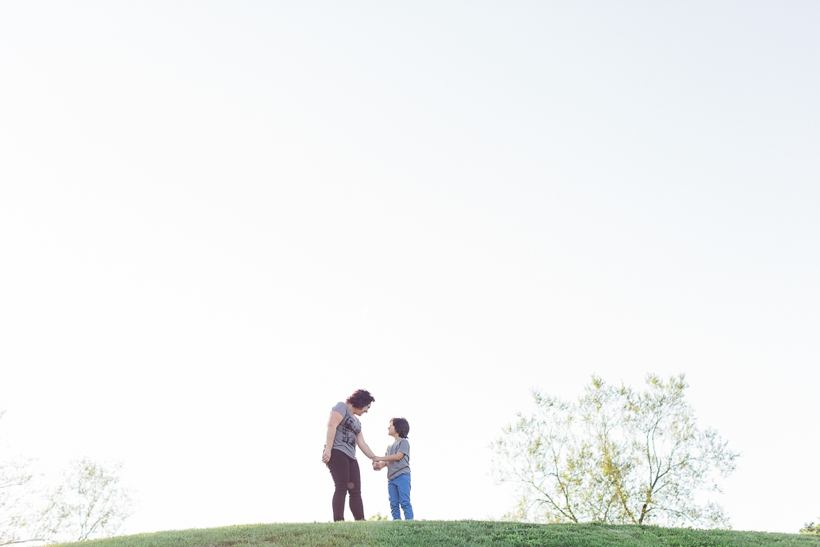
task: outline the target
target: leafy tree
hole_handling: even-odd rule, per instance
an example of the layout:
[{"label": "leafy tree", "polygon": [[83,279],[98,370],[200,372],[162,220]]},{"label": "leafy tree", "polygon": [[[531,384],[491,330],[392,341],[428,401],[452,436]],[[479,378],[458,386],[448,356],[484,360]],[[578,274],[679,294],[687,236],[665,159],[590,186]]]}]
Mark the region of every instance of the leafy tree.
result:
[{"label": "leafy tree", "polygon": [[0,462],[0,545],[6,545],[27,540],[26,535],[30,527],[28,505],[29,499],[27,487],[32,482],[33,474],[29,471],[28,462],[16,460],[8,460]]},{"label": "leafy tree", "polygon": [[816,525],[813,521],[804,525],[805,526],[798,531],[802,534],[816,534],[820,535],[820,521]]},{"label": "leafy tree", "polygon": [[50,491],[38,483],[32,459],[13,459],[4,455],[0,462],[0,546],[33,542],[76,541],[113,535],[130,513],[131,500],[129,492],[119,485],[120,465],[108,466],[86,459],[72,463],[60,485]]},{"label": "leafy tree", "polygon": [[64,475],[64,482],[49,496],[49,503],[43,514],[43,520],[51,537],[58,538],[67,541],[82,541],[97,537],[108,537],[115,534],[130,514],[132,503],[130,493],[119,485],[119,475],[121,464],[109,466],[87,459],[74,461]]},{"label": "leafy tree", "polygon": [[529,416],[518,414],[518,421],[504,428],[502,437],[491,444],[494,451],[493,470],[500,482],[511,482],[517,484],[519,502],[512,518],[539,522],[588,522],[712,526],[728,526],[728,520],[721,507],[702,498],[701,494],[721,491],[716,478],[728,476],[734,469],[738,454],[730,450],[715,430],[698,428],[692,407],[684,399],[686,384],[684,374],[665,381],[651,374],[646,377],[646,389],[640,393],[627,386],[613,387],[595,375],[577,402],[568,402],[533,391],[537,412]]},{"label": "leafy tree", "polygon": [[[32,519],[33,485],[34,473],[31,469],[31,460],[10,457],[8,448],[2,445],[2,459],[0,459],[0,546],[28,541],[41,540],[37,523],[37,519]],[[5,411],[0,411],[1,419]]]}]

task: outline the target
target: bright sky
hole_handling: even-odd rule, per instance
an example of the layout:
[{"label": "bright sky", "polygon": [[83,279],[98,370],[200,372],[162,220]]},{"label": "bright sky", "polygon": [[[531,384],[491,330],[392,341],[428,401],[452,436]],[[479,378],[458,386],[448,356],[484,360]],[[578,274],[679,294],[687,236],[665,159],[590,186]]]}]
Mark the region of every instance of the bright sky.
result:
[{"label": "bright sky", "polygon": [[[59,2],[8,0],[0,4],[0,403],[0,433],[17,452],[36,456],[46,468],[81,456],[125,462],[124,478],[140,502],[124,533],[248,523],[331,520],[332,480],[320,459],[329,409],[357,388],[369,389],[377,399],[363,421],[365,439],[378,452],[388,444],[388,419],[404,415],[411,424],[414,509],[424,519],[499,518],[515,504],[509,489],[492,481],[489,445],[518,412],[531,410],[530,388],[575,398],[593,373],[640,388],[645,373],[686,374],[700,425],[714,427],[743,455],[721,498],[736,529],[794,532],[819,516],[820,252],[820,5],[816,2],[261,2]],[[389,514],[384,474],[364,469],[364,512]]]}]

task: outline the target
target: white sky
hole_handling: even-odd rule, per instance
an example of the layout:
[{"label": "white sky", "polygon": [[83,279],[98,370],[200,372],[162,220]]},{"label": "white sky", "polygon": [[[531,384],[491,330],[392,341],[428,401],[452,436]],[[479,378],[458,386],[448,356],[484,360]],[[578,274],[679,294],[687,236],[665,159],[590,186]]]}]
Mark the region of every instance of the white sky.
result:
[{"label": "white sky", "polygon": [[[125,461],[125,481],[136,490],[139,506],[124,532],[267,522],[331,520],[332,480],[319,460],[330,407],[359,387],[370,389],[377,401],[363,420],[365,439],[379,452],[388,444],[387,421],[402,414],[411,424],[414,509],[420,519],[498,518],[514,504],[509,489],[493,483],[488,445],[519,410],[530,410],[530,388],[574,398],[593,373],[639,387],[646,372],[688,375],[689,397],[703,426],[714,426],[743,456],[721,499],[737,529],[793,532],[820,515],[820,476],[817,472],[820,368],[820,5],[816,2],[288,2],[5,2],[0,5],[0,407],[7,409],[0,432],[16,450],[54,466],[78,456]],[[389,513],[384,475],[364,469],[365,514]]]}]

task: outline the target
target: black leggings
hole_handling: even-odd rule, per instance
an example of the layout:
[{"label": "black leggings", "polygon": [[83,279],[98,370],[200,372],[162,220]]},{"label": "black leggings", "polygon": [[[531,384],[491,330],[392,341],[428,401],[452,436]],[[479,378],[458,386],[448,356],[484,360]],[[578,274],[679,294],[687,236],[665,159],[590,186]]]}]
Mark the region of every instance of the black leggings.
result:
[{"label": "black leggings", "polygon": [[349,491],[349,506],[355,520],[364,520],[364,513],[361,492],[360,472],[357,460],[353,459],[337,449],[332,449],[330,460],[327,464],[333,479],[335,487],[332,503],[334,521],[344,521],[344,504],[346,495]]}]

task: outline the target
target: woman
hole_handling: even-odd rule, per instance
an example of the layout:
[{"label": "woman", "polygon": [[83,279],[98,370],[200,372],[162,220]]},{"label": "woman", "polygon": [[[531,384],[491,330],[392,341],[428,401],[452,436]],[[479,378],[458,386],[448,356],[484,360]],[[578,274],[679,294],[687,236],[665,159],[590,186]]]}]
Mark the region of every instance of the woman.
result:
[{"label": "woman", "polygon": [[334,521],[343,521],[345,498],[349,490],[349,505],[355,520],[365,520],[361,492],[360,471],[356,457],[356,444],[371,461],[377,457],[364,441],[358,416],[365,414],[375,400],[367,390],[356,390],[344,403],[340,402],[333,407],[328,421],[326,442],[321,461],[327,464],[333,479],[335,487],[332,503]]}]

